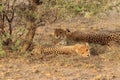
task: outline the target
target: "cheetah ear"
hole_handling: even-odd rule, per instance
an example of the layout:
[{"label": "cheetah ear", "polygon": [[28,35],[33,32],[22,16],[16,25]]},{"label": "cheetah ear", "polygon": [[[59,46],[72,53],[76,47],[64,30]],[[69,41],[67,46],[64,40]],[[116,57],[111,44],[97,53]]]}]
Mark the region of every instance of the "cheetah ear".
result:
[{"label": "cheetah ear", "polygon": [[86,42],[85,45],[88,46],[90,45]]},{"label": "cheetah ear", "polygon": [[87,43],[86,41],[85,46],[90,48],[90,46],[88,42]]},{"label": "cheetah ear", "polygon": [[66,32],[72,32],[67,28],[66,28]]}]

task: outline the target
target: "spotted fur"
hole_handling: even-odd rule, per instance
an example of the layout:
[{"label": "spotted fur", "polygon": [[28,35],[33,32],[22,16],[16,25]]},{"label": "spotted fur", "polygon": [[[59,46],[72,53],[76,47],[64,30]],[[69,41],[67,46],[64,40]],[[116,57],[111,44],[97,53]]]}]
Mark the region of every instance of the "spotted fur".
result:
[{"label": "spotted fur", "polygon": [[86,57],[90,56],[90,48],[88,44],[89,43],[84,43],[86,44],[77,44],[69,46],[61,46],[47,47],[43,47],[39,46],[41,47],[36,47],[33,51],[33,53],[42,54],[40,53],[45,54],[49,54],[53,53],[58,54],[64,54],[62,53],[67,54],[74,54],[74,53],[84,57]]},{"label": "spotted fur", "polygon": [[120,31],[115,31],[117,32],[113,31],[114,32],[110,31],[105,31],[101,32],[103,31],[99,32],[84,32],[80,31],[70,32],[71,31],[68,32],[62,29],[55,29],[54,35],[56,36],[54,37],[58,37],[55,39],[60,39],[65,41],[66,39],[66,41],[70,40],[73,41],[77,41],[78,42],[79,41],[93,43],[104,45],[108,45],[112,42],[114,42],[120,44]]}]

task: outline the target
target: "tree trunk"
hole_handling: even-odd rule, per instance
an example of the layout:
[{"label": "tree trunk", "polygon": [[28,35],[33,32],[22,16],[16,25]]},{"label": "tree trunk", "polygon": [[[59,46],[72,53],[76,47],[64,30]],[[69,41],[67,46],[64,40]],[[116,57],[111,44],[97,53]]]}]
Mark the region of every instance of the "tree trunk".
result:
[{"label": "tree trunk", "polygon": [[23,53],[28,50],[31,45],[32,42],[35,34],[36,28],[32,23],[29,28],[28,34],[27,32],[25,39],[26,38],[25,42],[24,40],[22,47],[21,45],[22,48],[21,49],[22,54]]},{"label": "tree trunk", "polygon": [[[25,37],[25,41],[22,43],[21,48],[21,52],[24,53],[29,49],[33,40],[35,33],[37,26],[36,28],[35,21],[36,23],[36,19],[37,18],[33,17],[33,15],[29,15],[29,17],[32,19],[29,19],[30,23],[30,25],[28,29],[28,32]],[[33,0],[32,4],[31,2],[32,7],[33,8],[29,11],[32,12],[32,14],[35,14],[37,9],[36,0],[35,1]],[[30,2],[32,1],[30,0],[29,0]],[[37,0],[37,1],[38,1],[39,0]]]}]

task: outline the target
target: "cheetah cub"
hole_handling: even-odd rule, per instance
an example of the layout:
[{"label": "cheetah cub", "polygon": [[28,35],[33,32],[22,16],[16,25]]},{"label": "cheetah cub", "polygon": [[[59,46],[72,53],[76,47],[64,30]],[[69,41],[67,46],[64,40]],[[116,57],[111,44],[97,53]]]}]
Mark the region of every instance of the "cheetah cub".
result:
[{"label": "cheetah cub", "polygon": [[76,54],[83,57],[89,57],[90,55],[90,48],[88,44],[89,43],[84,43],[86,44],[78,44],[67,46],[60,45],[62,46],[47,47],[37,46],[33,49],[32,53],[36,55],[45,54],[45,55],[53,53],[56,54]]}]

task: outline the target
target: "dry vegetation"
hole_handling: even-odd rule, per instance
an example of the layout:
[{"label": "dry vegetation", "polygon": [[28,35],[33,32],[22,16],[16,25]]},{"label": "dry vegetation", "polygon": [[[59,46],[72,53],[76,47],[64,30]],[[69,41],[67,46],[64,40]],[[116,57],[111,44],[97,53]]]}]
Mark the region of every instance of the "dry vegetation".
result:
[{"label": "dry vegetation", "polygon": [[120,12],[119,14],[120,8],[120,1],[118,0],[3,0],[1,1],[0,2],[0,80],[119,80],[120,78],[120,46],[116,46],[109,47],[112,49],[111,50],[107,48],[109,46],[103,46],[95,44],[90,44],[91,48],[91,55],[89,58],[85,58],[75,55],[57,54],[50,54],[43,57],[40,57],[44,55],[45,54],[37,55],[35,56],[30,54],[32,49],[34,45],[50,46],[54,46],[56,42],[54,39],[53,34],[55,28],[60,28],[64,29],[68,28],[73,31],[77,30],[88,31],[101,31],[106,30],[113,31],[120,31]]}]

